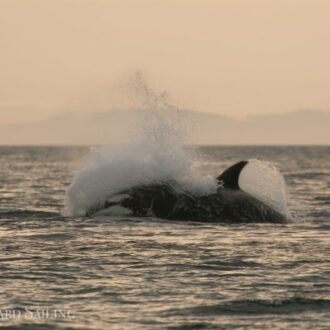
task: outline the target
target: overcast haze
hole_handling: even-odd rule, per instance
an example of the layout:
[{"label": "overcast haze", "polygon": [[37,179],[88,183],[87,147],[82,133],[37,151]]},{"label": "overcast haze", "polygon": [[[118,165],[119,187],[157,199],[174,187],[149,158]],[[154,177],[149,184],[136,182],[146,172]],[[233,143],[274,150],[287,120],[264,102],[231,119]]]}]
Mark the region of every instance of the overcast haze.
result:
[{"label": "overcast haze", "polygon": [[330,111],[330,1],[290,1],[234,0],[226,1],[162,0],[138,1],[72,0],[55,1],[33,0],[0,0],[0,120],[2,125],[40,121],[68,113],[78,115],[116,109],[125,107],[125,97],[116,97],[116,86],[138,70],[142,72],[151,86],[157,91],[167,91],[173,104],[181,108],[210,113],[239,117],[256,114],[278,114],[304,109]]}]

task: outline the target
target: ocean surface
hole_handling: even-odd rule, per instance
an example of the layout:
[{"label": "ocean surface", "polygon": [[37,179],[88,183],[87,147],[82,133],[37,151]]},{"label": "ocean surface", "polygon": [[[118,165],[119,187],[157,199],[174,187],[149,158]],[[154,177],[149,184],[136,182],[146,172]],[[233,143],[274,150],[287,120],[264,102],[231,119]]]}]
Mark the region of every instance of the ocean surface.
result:
[{"label": "ocean surface", "polygon": [[[285,178],[290,211],[296,222],[284,225],[260,224],[223,225],[218,223],[185,222],[143,218],[93,217],[67,214],[66,192],[76,174],[88,161],[89,147],[0,147],[0,327],[11,329],[197,329],[247,328],[264,329],[284,328],[309,329],[330,329],[330,147],[261,147],[245,146],[241,147],[198,147],[195,151],[198,156],[195,166],[201,174],[216,176],[233,163],[245,159],[256,158],[274,162]],[[101,186],[106,173],[98,176],[97,180]],[[90,185],[85,185],[81,190],[88,190]],[[121,171],[120,165],[115,175]],[[165,167],[170,165],[161,161]]]}]

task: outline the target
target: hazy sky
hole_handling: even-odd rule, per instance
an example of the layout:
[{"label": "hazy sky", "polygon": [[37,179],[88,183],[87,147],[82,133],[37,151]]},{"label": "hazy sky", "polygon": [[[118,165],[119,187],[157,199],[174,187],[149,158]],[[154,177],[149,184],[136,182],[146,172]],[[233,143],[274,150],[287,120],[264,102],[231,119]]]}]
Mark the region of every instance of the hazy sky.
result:
[{"label": "hazy sky", "polygon": [[114,85],[140,70],[152,87],[158,90],[166,90],[178,106],[196,110],[240,116],[249,114],[286,112],[301,109],[330,110],[330,1],[278,0],[151,0],[121,1],[101,0],[0,0],[0,124],[18,121],[31,121],[66,112],[86,112],[114,106],[112,99]]}]

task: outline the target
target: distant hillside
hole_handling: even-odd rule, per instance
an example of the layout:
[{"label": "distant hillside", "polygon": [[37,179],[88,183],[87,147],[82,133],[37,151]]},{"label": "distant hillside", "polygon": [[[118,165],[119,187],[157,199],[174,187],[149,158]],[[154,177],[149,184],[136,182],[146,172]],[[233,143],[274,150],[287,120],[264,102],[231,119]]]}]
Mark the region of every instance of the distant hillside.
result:
[{"label": "distant hillside", "polygon": [[213,118],[212,122],[206,120],[200,122],[200,143],[205,144],[209,143],[230,144],[330,144],[330,112],[314,111],[304,110],[300,111],[275,115],[270,115],[250,116],[243,120],[238,120],[224,121],[220,118]]},{"label": "distant hillside", "polygon": [[[198,144],[323,144],[330,144],[330,112],[304,110],[295,112],[275,115],[250,116],[241,120],[221,115],[203,113],[199,112],[183,111],[181,118],[186,121],[193,131],[192,142]],[[52,118],[48,120],[29,124],[19,124],[0,127],[0,144],[40,144],[44,145],[51,144],[64,145],[73,144],[102,144],[126,140],[134,131],[139,121],[139,111],[113,111],[97,113],[83,116],[73,115],[66,115]]]}]

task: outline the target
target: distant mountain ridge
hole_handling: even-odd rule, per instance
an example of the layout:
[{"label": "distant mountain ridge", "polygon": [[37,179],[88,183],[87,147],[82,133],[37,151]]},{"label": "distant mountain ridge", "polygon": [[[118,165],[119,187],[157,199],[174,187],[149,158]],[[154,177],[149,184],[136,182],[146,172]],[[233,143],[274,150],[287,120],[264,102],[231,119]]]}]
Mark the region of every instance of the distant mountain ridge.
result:
[{"label": "distant mountain ridge", "polygon": [[[187,121],[188,125],[192,124],[194,133],[191,139],[192,143],[207,145],[217,144],[236,145],[255,144],[259,145],[276,144],[302,144],[306,145],[321,144],[330,144],[330,112],[322,111],[303,110],[281,114],[248,116],[244,119],[238,119],[222,115],[183,110],[181,118]],[[127,140],[139,121],[139,112],[135,110],[115,111],[102,112],[86,115],[75,115],[71,114],[63,115],[39,122],[24,124],[14,124],[0,127],[0,145],[60,145],[103,144]]]}]

